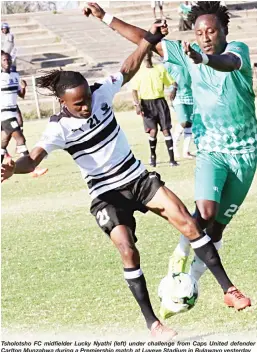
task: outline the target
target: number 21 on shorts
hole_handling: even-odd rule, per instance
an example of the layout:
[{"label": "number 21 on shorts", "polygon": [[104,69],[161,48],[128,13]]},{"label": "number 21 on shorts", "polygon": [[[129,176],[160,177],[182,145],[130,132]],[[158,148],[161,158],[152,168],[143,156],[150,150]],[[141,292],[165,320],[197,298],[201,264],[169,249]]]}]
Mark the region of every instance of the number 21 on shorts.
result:
[{"label": "number 21 on shorts", "polygon": [[98,221],[100,226],[105,226],[108,222],[110,219],[109,215],[108,214],[106,209],[104,209],[102,210],[97,212],[97,213],[96,217]]}]

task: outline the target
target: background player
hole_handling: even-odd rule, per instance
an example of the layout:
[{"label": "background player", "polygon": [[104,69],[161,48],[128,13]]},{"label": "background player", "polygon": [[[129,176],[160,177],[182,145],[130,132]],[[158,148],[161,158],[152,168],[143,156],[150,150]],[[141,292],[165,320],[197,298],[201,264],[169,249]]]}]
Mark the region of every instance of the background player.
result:
[{"label": "background player", "polygon": [[156,168],[156,150],[157,142],[158,124],[164,136],[169,156],[169,161],[171,166],[178,166],[177,162],[174,160],[173,143],[172,136],[170,131],[172,126],[171,121],[170,110],[164,95],[164,86],[168,87],[174,83],[174,81],[168,73],[164,66],[159,64],[155,66],[152,62],[152,51],[149,50],[140,69],[132,80],[132,93],[137,114],[142,116],[144,124],[145,132],[149,134],[150,158],[150,165]]},{"label": "background player", "polygon": [[[252,72],[249,55],[249,48],[243,43],[234,41],[227,44],[229,16],[227,7],[220,6],[220,2],[202,1],[192,8],[190,19],[196,24],[194,28],[197,42],[192,45],[178,41],[164,40],[156,45],[154,50],[168,62],[179,65],[188,71],[191,77],[194,100],[197,112],[194,116],[193,131],[198,149],[196,171],[195,192],[196,208],[194,216],[201,228],[207,231],[218,249],[220,248],[222,235],[225,228],[240,207],[251,185],[256,170],[257,124],[255,113],[254,94],[252,82]],[[145,30],[131,25],[112,16],[108,23],[110,27],[132,42],[137,44],[145,34]],[[175,269],[181,271],[189,250],[188,240],[182,240],[170,266],[174,270],[174,263],[179,264]],[[89,6],[93,15],[101,20],[104,20],[105,13],[101,6],[90,2]],[[251,301],[238,304],[237,309],[242,309],[249,305]],[[235,290],[231,287],[231,294],[236,298],[240,298]],[[201,266],[201,261],[197,260]]]},{"label": "background player", "polygon": [[193,110],[194,110],[193,103],[193,99],[191,85],[191,78],[188,71],[177,65],[173,65],[166,61],[165,66],[170,75],[174,78],[176,82],[176,86],[171,88],[175,90],[175,97],[172,101],[172,105],[175,110],[177,116],[178,122],[173,135],[174,151],[174,155],[176,159],[180,159],[179,143],[182,133],[184,133],[183,152],[183,157],[187,159],[191,159],[193,158],[190,152],[190,145],[192,138],[192,132]]},{"label": "background player", "polygon": [[[2,162],[6,153],[6,149],[12,137],[16,140],[16,149],[19,154],[24,155],[28,155],[29,153],[26,145],[26,141],[21,128],[21,121],[18,121],[19,116],[18,118],[17,97],[25,98],[27,83],[23,80],[20,81],[19,73],[15,72],[11,72],[11,68],[12,62],[10,54],[1,51],[1,66],[2,70],[1,75],[1,162]],[[47,172],[47,169],[35,168],[37,169],[32,170],[32,176],[35,177],[40,176]]]}]

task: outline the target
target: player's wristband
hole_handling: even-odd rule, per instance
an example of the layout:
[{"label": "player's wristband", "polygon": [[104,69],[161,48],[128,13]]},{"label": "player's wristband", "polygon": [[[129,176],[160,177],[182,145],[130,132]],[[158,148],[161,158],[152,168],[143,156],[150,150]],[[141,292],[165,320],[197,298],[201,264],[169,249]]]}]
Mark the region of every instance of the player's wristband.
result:
[{"label": "player's wristband", "polygon": [[103,18],[102,17],[102,22],[103,22],[109,26],[110,26],[110,25],[112,21],[114,16],[110,14],[106,13],[105,14]]},{"label": "player's wristband", "polygon": [[202,55],[202,64],[206,65],[210,62],[209,61],[208,55],[207,55],[204,53],[200,54]]},{"label": "player's wristband", "polygon": [[155,45],[159,43],[163,38],[164,37],[166,36],[162,34],[160,30],[159,30],[154,34],[153,34],[149,31],[145,33],[144,39],[150,43],[150,44]]}]

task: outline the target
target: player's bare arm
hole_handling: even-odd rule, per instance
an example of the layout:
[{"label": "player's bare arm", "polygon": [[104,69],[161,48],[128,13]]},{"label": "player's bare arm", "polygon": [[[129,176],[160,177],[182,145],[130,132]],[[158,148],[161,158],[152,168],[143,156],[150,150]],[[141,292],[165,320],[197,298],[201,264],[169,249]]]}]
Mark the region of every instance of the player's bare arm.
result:
[{"label": "player's bare arm", "polygon": [[26,92],[27,82],[25,80],[21,80],[20,87],[21,85],[21,89],[22,90],[18,91],[18,96],[23,99],[24,99]]},{"label": "player's bare arm", "polygon": [[239,57],[232,53],[228,53],[220,55],[208,55],[199,53],[192,48],[190,44],[191,43],[185,42],[183,44],[184,50],[186,54],[195,64],[205,63],[207,65],[218,71],[225,72],[232,72],[232,71],[240,69],[241,63],[241,61]]},{"label": "player's bare arm", "polygon": [[46,156],[47,154],[45,150],[39,147],[35,147],[35,148],[31,150],[30,154],[26,156],[20,158],[15,162],[12,160],[10,160],[6,163],[1,165],[1,182],[9,178],[14,174],[24,174],[32,172],[41,162]]},{"label": "player's bare arm", "polygon": [[[135,44],[139,45],[140,42],[144,37],[146,33],[146,30],[129,24],[113,16],[109,26],[109,27],[116,31],[125,38]],[[106,13],[97,3],[89,2],[87,6],[84,10],[84,15],[87,16],[92,15],[102,21],[104,20]],[[161,43],[157,43],[153,48],[153,50],[163,57],[163,52]],[[168,35],[168,28],[166,25],[162,30],[163,35]]]}]

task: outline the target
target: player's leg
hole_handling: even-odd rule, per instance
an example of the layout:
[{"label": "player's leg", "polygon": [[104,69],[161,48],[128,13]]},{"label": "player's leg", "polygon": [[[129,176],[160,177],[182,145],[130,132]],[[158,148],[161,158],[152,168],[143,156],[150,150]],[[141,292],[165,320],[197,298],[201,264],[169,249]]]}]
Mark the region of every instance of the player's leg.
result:
[{"label": "player's leg", "polygon": [[3,162],[5,155],[6,157],[7,151],[7,147],[11,139],[11,133],[5,130],[4,127],[3,123],[2,122],[1,136],[1,163]]},{"label": "player's leg", "polygon": [[153,16],[155,20],[156,18],[156,13],[155,4],[156,2],[155,1],[151,1],[151,7],[153,11]]},{"label": "player's leg", "polygon": [[135,243],[137,240],[135,236],[136,223],[133,216],[134,208],[134,204],[131,200],[133,197],[131,192],[127,189],[126,193],[117,191],[109,191],[93,201],[91,207],[91,212],[96,218],[96,220],[101,229],[110,237],[120,254],[124,270],[124,277],[132,293],[138,304],[145,319],[147,326],[151,331],[152,335],[161,338],[166,336],[169,340],[177,334],[171,329],[164,327],[159,321],[153,310],[150,300],[145,278],[140,265],[140,255]]},{"label": "player's leg", "polygon": [[[205,230],[214,220],[217,213],[221,196],[221,193],[227,177],[227,169],[222,160],[215,156],[215,153],[210,154],[205,152],[198,152],[196,159],[195,184],[195,189],[196,209],[193,215],[202,231]],[[169,265],[169,272],[177,272],[184,271],[187,259],[189,255],[190,247],[189,241],[181,234],[178,245],[170,258]]]},{"label": "player's leg", "polygon": [[176,166],[179,164],[174,160],[173,141],[172,136],[170,131],[172,127],[171,118],[169,107],[165,98],[159,98],[161,99],[156,99],[156,103],[155,106],[158,118],[158,122],[160,126],[164,136],[167,149],[169,157],[169,160],[170,166]]},{"label": "player's leg", "polygon": [[174,106],[175,112],[176,110],[177,118],[179,123],[179,127],[176,128],[176,131],[174,137],[174,150],[175,154],[179,155],[178,146],[179,140],[181,136],[181,135],[184,131],[183,155],[183,157],[186,158],[192,159],[192,155],[190,153],[190,145],[192,138],[192,123],[193,109],[193,105],[185,104],[178,104]]},{"label": "player's leg", "polygon": [[226,304],[238,310],[243,309],[251,304],[249,299],[242,294],[231,282],[224,269],[217,251],[209,236],[200,231],[195,220],[192,218],[183,204],[167,187],[161,187],[157,192],[150,202],[148,202],[147,207],[155,213],[167,220],[186,236],[189,240],[191,245],[194,250],[196,256],[201,259],[210,270],[222,288],[225,295],[224,300]]},{"label": "player's leg", "polygon": [[164,13],[163,10],[163,1],[159,1],[158,4],[159,2],[159,6],[161,17],[161,19],[165,19]]},{"label": "player's leg", "polygon": [[169,156],[169,161],[171,167],[180,165],[175,161],[173,147],[173,141],[172,137],[171,132],[169,129],[165,129],[162,131],[164,136],[165,142]]},{"label": "player's leg", "polygon": [[150,156],[149,165],[153,167],[156,167],[156,155],[157,137],[157,125],[155,129],[150,129],[149,134],[149,140],[150,152]]},{"label": "player's leg", "polygon": [[159,188],[155,195],[150,202],[147,203],[147,208],[153,212],[167,220],[171,224],[185,235],[189,239],[190,243],[196,254],[207,266],[211,271],[221,286],[225,293],[228,289],[233,286],[223,267],[218,254],[210,238],[199,229],[196,222],[189,213],[184,205],[174,193],[164,186]]},{"label": "player's leg", "polygon": [[[218,252],[221,249],[222,245],[222,235],[226,225],[220,223],[215,220],[214,221],[205,231],[210,238],[211,238],[214,245]],[[198,282],[200,278],[203,274],[204,274],[207,269],[206,265],[196,256],[194,256],[193,260],[190,265],[189,274],[193,276]]]},{"label": "player's leg", "polygon": [[143,117],[144,128],[145,132],[149,134],[150,159],[149,162],[150,166],[156,167],[156,163],[157,155],[156,157],[157,136],[158,131],[157,118],[158,112],[155,105],[155,100],[145,100],[141,99],[141,104],[142,110],[144,114]]},{"label": "player's leg", "polygon": [[18,124],[20,127],[23,133],[23,119],[22,114],[18,105],[17,106],[17,120]]},{"label": "player's leg", "polygon": [[[222,241],[222,234],[226,226],[230,222],[244,200],[249,190],[252,183],[256,168],[256,162],[257,158],[255,153],[248,153],[250,154],[236,155],[223,155],[224,161],[230,168],[227,179],[222,191],[220,203],[217,215],[215,221],[205,230],[211,238],[217,250],[221,249]],[[232,288],[232,291],[225,295],[225,302],[227,305],[234,306],[236,305],[237,309],[242,309],[252,304],[248,298],[239,296],[237,290]],[[199,258],[195,257],[191,265],[189,273],[198,280],[207,269],[203,262]]]}]

